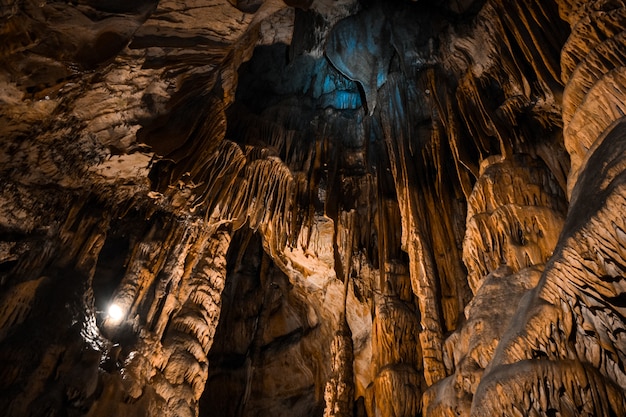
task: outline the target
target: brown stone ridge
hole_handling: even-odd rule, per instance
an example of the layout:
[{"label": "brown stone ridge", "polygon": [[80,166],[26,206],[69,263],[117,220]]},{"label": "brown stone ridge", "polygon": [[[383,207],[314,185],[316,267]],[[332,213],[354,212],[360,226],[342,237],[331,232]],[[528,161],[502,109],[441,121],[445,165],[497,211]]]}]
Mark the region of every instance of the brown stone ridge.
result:
[{"label": "brown stone ridge", "polygon": [[80,0],[74,1],[0,0],[0,410],[8,417],[44,416],[277,417],[557,416],[617,416],[626,414],[626,226],[623,213],[626,206],[626,56],[626,4],[621,0],[293,0]]}]

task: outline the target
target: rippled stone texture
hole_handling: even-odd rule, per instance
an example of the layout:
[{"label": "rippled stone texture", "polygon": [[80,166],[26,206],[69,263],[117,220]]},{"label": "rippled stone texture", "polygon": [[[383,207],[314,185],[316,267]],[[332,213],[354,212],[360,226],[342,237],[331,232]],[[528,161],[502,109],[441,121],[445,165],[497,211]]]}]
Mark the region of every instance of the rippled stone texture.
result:
[{"label": "rippled stone texture", "polygon": [[[0,407],[9,416],[279,416],[618,415],[625,414],[624,266],[626,237],[624,198],[624,2],[617,0],[431,0],[409,1],[305,0],[20,1],[0,0]],[[118,322],[106,312],[113,302],[124,314]]]},{"label": "rippled stone texture", "polygon": [[562,228],[565,215],[565,195],[545,165],[527,155],[516,155],[510,159],[495,158],[485,161],[481,170],[482,174],[468,200],[468,216],[463,259],[468,269],[474,297],[465,308],[465,322],[445,341],[446,365],[452,375],[431,387],[424,395],[425,415],[441,416],[454,415],[469,416],[474,395],[502,337],[514,321],[518,305],[524,296],[537,285],[546,262],[551,256]]}]

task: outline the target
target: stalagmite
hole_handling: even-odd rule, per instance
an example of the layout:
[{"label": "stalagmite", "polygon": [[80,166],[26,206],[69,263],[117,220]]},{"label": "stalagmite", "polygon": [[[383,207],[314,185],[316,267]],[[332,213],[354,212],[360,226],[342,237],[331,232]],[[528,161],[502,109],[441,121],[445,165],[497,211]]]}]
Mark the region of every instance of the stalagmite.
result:
[{"label": "stalagmite", "polygon": [[431,0],[386,2],[381,0],[203,0],[81,1],[0,0],[0,408],[7,417],[72,416],[352,416],[357,417],[474,416],[618,416],[626,413],[625,209],[626,113],[626,7],[622,0]]},{"label": "stalagmite", "polygon": [[372,326],[373,363],[376,376],[369,388],[366,403],[367,415],[382,415],[413,416],[420,412],[420,399],[424,382],[419,372],[422,368],[422,354],[418,337],[419,333],[419,324],[413,307],[410,303],[412,296],[406,291],[402,291],[410,286],[407,271],[398,264],[391,263],[385,276],[387,280],[382,294],[378,298]]},{"label": "stalagmite", "polygon": [[346,323],[343,328],[338,331],[333,339],[331,346],[331,356],[332,360],[331,369],[331,377],[326,384],[324,395],[325,404],[324,417],[343,417],[352,415],[354,392],[353,355],[352,336]]}]

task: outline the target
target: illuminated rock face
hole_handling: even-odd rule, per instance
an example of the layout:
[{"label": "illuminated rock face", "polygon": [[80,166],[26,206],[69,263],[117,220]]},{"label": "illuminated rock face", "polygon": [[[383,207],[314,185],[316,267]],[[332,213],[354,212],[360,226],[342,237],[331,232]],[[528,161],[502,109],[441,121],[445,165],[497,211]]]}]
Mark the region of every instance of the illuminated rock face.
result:
[{"label": "illuminated rock face", "polygon": [[544,164],[520,153],[508,159],[493,157],[485,162],[481,170],[481,174],[468,201],[468,215],[463,259],[469,271],[468,278],[475,296],[465,308],[465,322],[447,339],[445,351],[447,368],[452,374],[431,387],[424,395],[425,415],[470,415],[473,397],[485,371],[491,363],[500,340],[514,321],[520,301],[539,281],[545,262],[549,260],[563,225],[565,214],[565,196],[555,179]]},{"label": "illuminated rock face", "polygon": [[[0,408],[8,416],[315,416],[626,415],[626,357],[624,180],[626,148],[624,58],[625,5],[620,1],[515,0],[388,2],[346,0],[282,1],[95,1],[61,2],[2,0],[0,6]],[[119,319],[108,310],[117,305]]]}]

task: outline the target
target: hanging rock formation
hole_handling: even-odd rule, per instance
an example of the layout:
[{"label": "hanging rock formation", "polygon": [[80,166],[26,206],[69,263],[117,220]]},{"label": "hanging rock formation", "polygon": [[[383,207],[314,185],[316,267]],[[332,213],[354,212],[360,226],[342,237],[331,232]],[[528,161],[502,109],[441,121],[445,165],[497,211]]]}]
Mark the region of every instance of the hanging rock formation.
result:
[{"label": "hanging rock formation", "polygon": [[337,0],[145,0],[137,2],[0,0],[0,408],[8,416],[381,416],[626,416],[625,208],[626,108],[625,48],[626,6],[621,0],[429,0],[413,1]]}]

